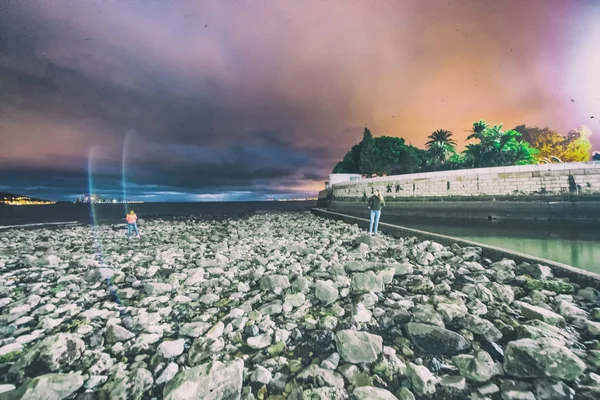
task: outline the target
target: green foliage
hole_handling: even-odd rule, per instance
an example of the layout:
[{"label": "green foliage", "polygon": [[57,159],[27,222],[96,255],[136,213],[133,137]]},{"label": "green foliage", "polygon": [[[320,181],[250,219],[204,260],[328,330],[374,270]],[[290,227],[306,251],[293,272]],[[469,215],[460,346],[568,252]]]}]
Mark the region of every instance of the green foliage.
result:
[{"label": "green foliage", "polygon": [[21,351],[16,351],[0,356],[0,364],[11,363],[13,363],[17,361],[22,353]]},{"label": "green foliage", "polygon": [[[467,145],[464,153],[466,166],[475,168],[484,167],[490,167],[531,164],[536,162],[535,155],[538,151],[521,139],[521,134],[515,130],[503,131],[501,124],[490,127],[482,121],[474,124],[473,134],[468,137],[477,139],[480,142]],[[483,126],[487,127],[481,131],[480,128]]]}]

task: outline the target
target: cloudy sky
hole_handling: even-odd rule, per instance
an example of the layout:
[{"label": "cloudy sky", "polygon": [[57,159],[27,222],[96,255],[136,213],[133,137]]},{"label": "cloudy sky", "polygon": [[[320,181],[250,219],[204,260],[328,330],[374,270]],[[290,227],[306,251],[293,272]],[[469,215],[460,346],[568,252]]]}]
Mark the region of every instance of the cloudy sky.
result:
[{"label": "cloudy sky", "polygon": [[584,123],[592,129],[595,150],[600,147],[600,1],[577,0],[196,0],[4,0],[0,2],[0,190],[56,199],[72,199],[92,188],[118,197],[124,186],[129,197],[145,200],[180,200],[261,199],[271,197],[314,196],[337,160],[358,140],[365,125],[376,135],[402,136],[413,145],[422,146],[433,129],[450,129],[461,142],[472,121],[482,118],[511,128],[519,124],[546,126],[563,133]]}]

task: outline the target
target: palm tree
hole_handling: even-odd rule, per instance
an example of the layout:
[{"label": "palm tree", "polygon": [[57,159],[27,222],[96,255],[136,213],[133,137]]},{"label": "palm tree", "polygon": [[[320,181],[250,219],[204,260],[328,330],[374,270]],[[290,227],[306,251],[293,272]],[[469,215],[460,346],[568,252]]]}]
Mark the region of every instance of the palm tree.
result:
[{"label": "palm tree", "polygon": [[427,155],[428,153],[428,163],[431,165],[441,165],[445,164],[448,159],[455,153],[455,149],[452,145],[439,141],[435,141],[428,146]]},{"label": "palm tree", "polygon": [[440,143],[440,144],[452,146],[456,146],[456,140],[452,139],[452,135],[451,131],[440,129],[434,132],[428,136],[429,141],[426,144],[426,148],[429,149],[436,143]]},{"label": "palm tree", "polygon": [[468,132],[472,132],[467,138],[467,140],[476,139],[481,139],[485,130],[487,129],[489,125],[483,120],[479,120],[481,121],[475,122],[473,123],[473,127],[471,131]]}]

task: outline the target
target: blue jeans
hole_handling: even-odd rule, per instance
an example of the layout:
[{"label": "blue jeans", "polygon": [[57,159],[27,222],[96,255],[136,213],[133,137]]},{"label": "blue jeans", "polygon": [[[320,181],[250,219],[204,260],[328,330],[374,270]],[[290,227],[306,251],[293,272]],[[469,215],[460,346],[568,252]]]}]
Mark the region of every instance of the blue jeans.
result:
[{"label": "blue jeans", "polygon": [[[381,210],[371,210],[370,213],[370,220],[369,233],[377,233],[377,230],[381,212]],[[373,229],[373,224],[374,226],[374,232]]]},{"label": "blue jeans", "polygon": [[139,237],[140,234],[137,225],[137,223],[129,223],[128,226],[128,234],[130,237],[132,233],[132,229]]}]

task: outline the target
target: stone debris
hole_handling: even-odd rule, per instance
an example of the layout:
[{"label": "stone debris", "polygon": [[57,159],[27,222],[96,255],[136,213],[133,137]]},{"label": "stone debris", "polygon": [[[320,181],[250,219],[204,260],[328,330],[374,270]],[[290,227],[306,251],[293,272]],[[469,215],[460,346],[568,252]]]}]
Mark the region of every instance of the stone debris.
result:
[{"label": "stone debris", "polygon": [[[94,239],[88,227],[0,231],[0,399],[233,399],[253,400],[352,399],[600,399],[600,291],[557,278],[548,266],[486,259],[478,247],[463,248],[409,238],[364,235],[356,226],[300,213],[263,213],[245,217],[217,220],[145,221],[143,237],[130,242],[120,226],[98,226]],[[102,243],[102,258],[97,257],[96,239]]]}]

